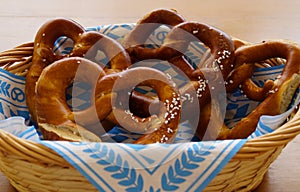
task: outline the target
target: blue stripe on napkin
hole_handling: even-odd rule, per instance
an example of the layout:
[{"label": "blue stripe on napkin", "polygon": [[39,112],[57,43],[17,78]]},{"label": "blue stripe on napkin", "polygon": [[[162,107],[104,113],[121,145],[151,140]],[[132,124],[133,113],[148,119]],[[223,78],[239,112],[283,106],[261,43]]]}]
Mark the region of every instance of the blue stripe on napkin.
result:
[{"label": "blue stripe on napkin", "polygon": [[8,132],[20,138],[26,139],[34,141],[38,141],[39,139],[39,137],[34,126],[29,126],[25,125],[25,118],[18,116],[14,116],[16,117],[10,117],[4,120],[1,120],[0,123],[0,129]]},{"label": "blue stripe on napkin", "polygon": [[[41,143],[56,151],[69,162],[96,187],[100,191],[112,190],[117,191],[127,191],[138,186],[141,191],[147,191],[151,189],[155,191],[164,191],[170,189],[174,189],[182,191],[196,191],[204,189],[207,185],[223,168],[242,146],[247,140],[226,140],[222,141],[215,141],[187,143],[167,145],[159,144],[147,145],[143,146],[127,144],[107,143],[81,143],[42,141]],[[154,161],[147,161],[150,159]]]}]

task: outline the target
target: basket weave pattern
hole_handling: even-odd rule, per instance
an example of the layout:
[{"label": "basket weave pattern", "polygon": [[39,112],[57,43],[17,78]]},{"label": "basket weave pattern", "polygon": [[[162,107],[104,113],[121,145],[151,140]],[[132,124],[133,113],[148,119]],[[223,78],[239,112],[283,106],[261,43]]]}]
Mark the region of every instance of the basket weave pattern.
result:
[{"label": "basket weave pattern", "polygon": [[[52,150],[39,143],[18,138],[0,129],[0,169],[18,191],[36,191],[40,192],[45,191],[97,191],[94,186],[62,157]],[[300,133],[300,109],[287,122],[274,132],[249,140],[245,144],[216,177],[212,181],[204,191],[250,191],[256,188],[261,182],[270,165],[278,156],[286,145],[295,137]],[[6,51],[0,53],[0,65],[6,70],[12,73],[22,76],[26,76],[27,70],[31,62],[33,50],[33,43],[27,43]]]}]

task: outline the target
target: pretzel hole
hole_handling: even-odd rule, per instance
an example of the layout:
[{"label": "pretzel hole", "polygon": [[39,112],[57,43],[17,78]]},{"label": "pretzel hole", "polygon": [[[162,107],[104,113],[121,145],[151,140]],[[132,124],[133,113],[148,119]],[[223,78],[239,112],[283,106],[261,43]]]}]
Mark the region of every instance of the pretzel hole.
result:
[{"label": "pretzel hole", "polygon": [[167,25],[163,25],[153,31],[149,37],[142,46],[145,47],[152,48],[156,48],[160,47],[163,44],[164,40],[167,35],[169,30],[170,30],[168,26]]},{"label": "pretzel hole", "polygon": [[[158,102],[151,102],[150,105],[146,106],[149,107],[145,110],[143,110],[144,112],[146,111],[149,113],[141,113],[140,109],[139,111],[139,107],[136,103],[129,100],[129,110],[135,115],[139,117],[144,118],[154,115],[158,115],[159,114],[159,110],[162,104],[162,102],[158,100],[156,101]],[[155,90],[147,86],[136,86],[134,89],[134,91],[157,98],[157,94]],[[132,92],[131,93],[132,95]]]},{"label": "pretzel hole", "polygon": [[195,41],[190,43],[187,50],[184,54],[184,56],[194,68],[198,67],[199,68],[207,67],[211,65],[213,61],[213,57],[211,53],[211,49],[205,45],[203,43],[198,41]]},{"label": "pretzel hole", "polygon": [[[164,42],[165,37],[166,37],[170,30],[170,26],[169,26],[165,24],[155,23],[145,23],[147,24],[142,24],[141,23],[139,31],[143,31],[138,38],[137,42],[135,42],[139,47],[148,48],[159,48]],[[150,33],[143,34],[144,31],[151,31],[151,33]]]},{"label": "pretzel hole", "polygon": [[66,36],[60,36],[54,43],[53,48],[53,52],[57,55],[63,55],[61,56],[67,55],[71,53],[74,47],[74,40]]},{"label": "pretzel hole", "polygon": [[85,82],[76,82],[69,85],[66,91],[66,97],[67,103],[69,107],[72,111],[76,111],[83,110],[89,107],[90,107],[91,103],[90,101],[91,93],[91,86],[89,83]]},{"label": "pretzel hole", "polygon": [[277,66],[284,65],[285,61],[283,59],[273,58],[260,62],[254,63],[255,67],[253,75],[251,77],[252,81],[256,86],[261,88],[265,86],[266,83],[270,83],[271,81],[275,81],[278,76],[268,79],[263,79],[258,77],[262,76],[258,73],[265,71],[266,71],[270,70],[267,68],[271,68]]},{"label": "pretzel hole", "polygon": [[110,64],[110,60],[103,51],[99,50],[97,50],[93,58],[92,55],[90,58],[87,54],[85,57],[89,57],[87,58],[97,63],[103,68],[105,67],[110,68],[111,66]]}]

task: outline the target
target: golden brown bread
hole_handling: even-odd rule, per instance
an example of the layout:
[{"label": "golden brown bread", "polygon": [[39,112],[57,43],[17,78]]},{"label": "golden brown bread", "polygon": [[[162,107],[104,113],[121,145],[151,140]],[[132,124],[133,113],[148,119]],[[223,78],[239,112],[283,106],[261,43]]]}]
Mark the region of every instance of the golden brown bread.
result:
[{"label": "golden brown bread", "polygon": [[128,52],[133,60],[133,61],[137,60],[152,59],[167,59],[171,58],[175,55],[181,54],[175,50],[169,49],[165,47],[153,48],[148,48],[145,46],[145,42],[153,31],[158,28],[164,25],[165,26],[171,28],[175,26],[180,23],[184,22],[186,20],[174,10],[166,9],[158,9],[153,11],[152,11],[144,16],[138,21],[136,25],[129,34],[125,36],[122,44]]},{"label": "golden brown bread", "polygon": [[[69,107],[66,100],[66,95],[65,95],[67,87],[74,81],[85,81],[91,85],[93,90],[95,90],[97,79],[102,78],[105,74],[102,68],[95,63],[80,57],[72,57],[70,58],[65,58],[55,62],[44,69],[41,74],[36,85],[36,104],[37,122],[39,127],[42,131],[45,139],[54,140],[52,139],[66,140],[70,140],[74,139],[76,141],[81,140],[100,141],[99,137],[80,126],[78,120],[73,118],[74,116],[73,112]],[[82,114],[86,117],[93,116],[94,106],[84,109]],[[97,111],[99,117],[104,117],[110,112],[110,108],[106,108],[106,111]],[[91,99],[91,104],[94,99],[92,94]],[[72,132],[75,137],[70,137]]]},{"label": "golden brown bread", "polygon": [[[36,122],[37,118],[35,106],[35,85],[45,67],[62,58],[75,57],[83,57],[93,61],[95,61],[95,56],[99,50],[105,53],[110,62],[110,69],[105,69],[108,73],[112,69],[114,72],[123,70],[129,67],[131,63],[129,56],[122,46],[115,40],[107,36],[97,32],[90,31],[86,32],[82,26],[71,20],[63,18],[57,18],[48,21],[41,26],[36,35],[34,42],[34,50],[32,63],[26,78],[26,85],[25,89],[26,97],[31,99],[26,100],[31,116],[32,120]],[[73,50],[69,54],[59,55],[54,53],[53,49],[54,43],[58,38],[64,36],[65,36],[73,40],[74,44]],[[103,64],[105,68],[105,64]]]},{"label": "golden brown bread", "polygon": [[[119,125],[133,132],[139,132],[145,134],[136,143],[146,144],[155,142],[170,143],[174,139],[181,116],[183,121],[187,119],[192,120],[192,125],[198,137],[205,140],[216,136],[218,129],[206,130],[211,125],[222,128],[217,139],[244,138],[253,132],[261,115],[265,114],[274,115],[285,111],[295,91],[299,86],[299,47],[289,42],[277,41],[270,41],[259,44],[250,44],[244,41],[234,40],[224,32],[205,23],[187,21],[174,10],[158,9],[144,16],[123,42],[124,48],[114,40],[97,32],[87,32],[78,24],[70,20],[61,18],[48,21],[39,30],[35,39],[33,61],[26,80],[26,91],[27,103],[33,120],[37,122],[48,139],[81,140],[100,141],[99,137],[83,127],[110,121],[110,126],[103,129],[109,130],[111,123]],[[214,95],[232,91],[239,87],[249,99],[263,101],[249,116],[242,119],[234,128],[230,129],[223,124],[222,109],[218,107]],[[92,89],[95,94],[90,98],[92,107],[79,111],[72,111],[67,107],[63,92],[72,81],[86,80],[94,85]],[[276,81],[268,80],[262,88],[252,82],[251,77],[255,67],[253,63],[274,57],[280,57],[288,60],[281,76]],[[178,90],[174,86],[171,77],[151,68],[145,67],[130,68],[132,65],[131,60],[156,59],[167,60],[174,69],[185,74],[190,81]],[[184,55],[190,43],[195,41],[200,42],[209,48],[211,56],[203,67],[193,68]],[[160,25],[166,25],[171,28],[160,48],[147,48],[143,45],[150,34]],[[61,36],[66,36],[72,39],[74,43],[74,47],[70,54],[63,55],[56,55],[52,50],[54,42]],[[146,85],[156,90],[158,97],[149,96],[136,92],[132,87]],[[95,55],[101,50],[108,57],[110,66],[102,64],[103,69],[95,63]],[[78,72],[78,64],[82,62],[87,63],[88,68],[98,74],[88,76],[84,73]],[[152,74],[152,80],[142,80]],[[197,119],[189,116],[196,113]],[[54,87],[60,87],[59,91],[54,90]],[[72,63],[65,66],[61,63]],[[61,73],[68,70],[68,74]],[[169,105],[170,100],[175,102]],[[58,76],[60,80],[53,78]],[[53,28],[58,29],[53,32]],[[247,129],[243,129],[246,125]]]},{"label": "golden brown bread", "polygon": [[[225,92],[225,87],[224,82],[234,67],[234,44],[230,36],[224,32],[216,28],[206,24],[198,22],[181,22],[173,27],[167,35],[162,46],[156,49],[148,49],[144,48],[135,49],[135,53],[129,52],[130,55],[135,57],[135,54],[138,53],[140,59],[146,59],[153,58],[157,59],[168,60],[173,68],[180,73],[184,73],[190,81],[187,84],[180,88],[180,95],[187,98],[183,103],[182,115],[183,121],[188,119],[193,123],[193,127],[196,131],[196,135],[203,137],[201,134],[205,132],[202,125],[204,124],[198,115],[201,113],[203,106],[209,103],[213,95],[218,95],[221,91]],[[196,42],[204,43],[211,51],[211,62],[204,68],[193,68],[189,62],[185,59],[184,54],[191,42]],[[144,96],[144,100],[141,96],[132,95],[132,101],[139,103],[139,107],[133,109],[140,110],[140,114],[146,113],[149,109],[149,105],[159,108],[158,104],[154,100],[151,103],[151,97]],[[175,52],[169,52],[169,50],[175,50]],[[150,18],[147,22],[152,22]],[[189,115],[191,114],[196,114],[193,116]]]},{"label": "golden brown bread", "polygon": [[222,73],[223,78],[226,79],[228,75],[234,67],[233,64],[235,47],[232,38],[228,34],[221,30],[217,28],[207,24],[199,22],[192,21],[188,21],[179,24],[174,27],[168,34],[165,39],[163,46],[176,50],[183,55],[186,51],[191,42],[201,42],[210,49],[212,57],[212,62],[206,67],[211,68]]},{"label": "golden brown bread", "polygon": [[278,57],[286,59],[286,63],[281,75],[275,80],[274,85],[268,93],[268,95],[265,100],[260,103],[258,107],[247,116],[240,121],[231,129],[230,129],[224,125],[221,130],[218,136],[218,139],[228,139],[245,138],[251,134],[255,130],[260,117],[263,115],[277,115],[286,111],[297,88],[299,88],[300,82],[300,47],[297,45],[290,42],[282,41],[275,41],[269,41],[254,45],[244,46],[236,50],[236,65],[239,66],[245,63],[253,63],[271,58]]},{"label": "golden brown bread", "polygon": [[[251,78],[254,72],[254,71],[256,64],[250,63],[244,63],[239,66],[236,66],[231,72],[227,78],[226,83],[226,88],[227,92],[231,92],[239,87],[242,91],[244,95],[248,97],[250,99],[258,101],[261,101],[265,99],[268,93],[274,85],[274,84],[273,80],[268,80],[264,83],[263,87],[260,87],[253,82]],[[235,49],[237,49],[241,47],[241,46],[250,45],[250,43],[238,39],[234,39]]]},{"label": "golden brown bread", "polygon": [[26,77],[26,82],[25,93],[27,98],[26,102],[31,115],[31,119],[36,122],[37,118],[36,116],[35,103],[35,85],[42,71],[45,67],[53,62],[62,58],[62,55],[56,55],[53,51],[54,42],[61,36],[67,36],[71,38],[76,43],[79,39],[79,34],[83,34],[84,30],[80,25],[70,20],[67,20],[63,18],[59,18],[48,21],[41,26],[36,35],[34,42],[34,49],[32,63],[30,68]]},{"label": "golden brown bread", "polygon": [[[99,137],[81,126],[82,124],[81,119],[94,121],[96,120],[101,121],[111,113],[116,120],[116,124],[120,125],[124,128],[136,132],[141,132],[145,135],[134,143],[144,144],[151,143],[169,143],[173,141],[176,134],[180,119],[181,109],[181,103],[179,95],[174,83],[163,73],[155,69],[144,67],[131,68],[118,73],[106,74],[100,66],[89,60],[79,57],[71,57],[59,60],[46,67],[42,72],[36,86],[36,99],[37,121],[45,139],[58,140],[85,141],[100,141]],[[132,92],[132,88],[140,84],[149,86],[157,91],[158,98],[164,105],[161,107],[158,115],[152,115],[148,117],[141,118],[131,113],[128,105],[129,99],[128,92]],[[80,111],[73,112],[67,104],[65,93],[68,86],[73,82],[80,82],[83,81],[89,83],[92,87],[91,106]],[[128,94],[128,99],[125,98]]]},{"label": "golden brown bread", "polygon": [[[210,103],[200,108],[200,115],[199,119],[198,130],[195,134],[200,138],[213,139],[218,135],[218,139],[224,139],[247,138],[255,129],[259,119],[262,115],[276,115],[284,112],[287,108],[295,91],[299,87],[300,77],[299,73],[300,57],[299,46],[290,42],[274,40],[255,45],[253,44],[241,47],[235,51],[236,57],[235,64],[236,68],[230,73],[228,80],[235,81],[230,84],[226,84],[227,91],[232,91],[240,85],[247,86],[244,90],[246,95],[253,99],[263,101],[250,115],[242,119],[234,128],[230,129],[222,123],[223,119],[216,118],[212,116],[217,116],[217,113],[211,109],[212,105]],[[281,76],[274,82],[268,79],[263,87],[259,87],[256,85],[249,85],[253,83],[250,79],[252,75],[254,67],[254,63],[277,57],[285,58],[287,62]],[[220,134],[216,134],[219,129],[207,130],[207,126],[210,120],[214,124],[219,124],[222,128]],[[187,72],[186,75],[191,75],[194,71],[185,65],[181,64],[184,60],[180,59],[180,63]],[[185,92],[181,87],[180,92],[182,96]],[[185,102],[183,102],[183,112],[184,110]],[[149,97],[147,103],[151,103]],[[178,58],[174,59],[178,63]],[[188,110],[186,111],[193,112]]]},{"label": "golden brown bread", "polygon": [[[117,96],[112,107],[113,112],[109,119],[113,122],[132,132],[139,132],[144,135],[134,142],[136,144],[163,143],[172,143],[175,138],[180,121],[181,111],[181,101],[179,93],[175,84],[166,74],[158,70],[146,67],[137,67],[135,68],[131,68],[117,74],[118,78],[114,80],[112,92],[117,93]],[[159,101],[159,110],[157,114],[151,114],[148,116],[140,117],[131,112],[129,106],[130,96],[134,87],[139,86],[137,85],[148,86],[155,90]]]}]

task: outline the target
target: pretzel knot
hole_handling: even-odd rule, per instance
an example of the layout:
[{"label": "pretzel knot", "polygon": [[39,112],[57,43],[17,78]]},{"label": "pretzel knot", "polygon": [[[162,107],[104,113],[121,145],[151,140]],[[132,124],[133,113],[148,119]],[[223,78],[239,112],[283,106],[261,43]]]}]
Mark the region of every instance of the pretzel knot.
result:
[{"label": "pretzel knot", "polygon": [[[25,93],[27,98],[31,98],[26,100],[31,116],[32,120],[36,122],[37,118],[35,106],[35,85],[45,67],[52,64],[53,62],[64,58],[78,56],[88,58],[93,61],[98,50],[103,51],[110,60],[111,69],[104,69],[107,71],[111,70],[114,71],[120,71],[128,68],[131,64],[129,56],[122,46],[114,40],[106,36],[96,32],[86,32],[82,26],[71,20],[63,18],[59,18],[50,20],[42,25],[36,35],[34,42],[34,50],[32,63],[26,78],[26,82]],[[67,54],[56,54],[53,49],[54,44],[58,38],[62,37],[64,36],[69,38],[74,42],[73,50]]]},{"label": "pretzel knot", "polygon": [[[179,92],[176,87],[176,85],[167,75],[160,71],[149,67],[135,67],[113,75],[118,76],[113,87],[113,92],[119,93],[115,103],[112,108],[114,117],[112,118],[115,123],[132,132],[146,133],[143,136],[133,143],[139,144],[160,143],[172,143],[175,138],[181,115],[181,100]],[[160,108],[158,114],[154,114],[143,118],[137,116],[130,110],[129,103],[132,92],[132,88],[137,86],[147,86],[154,89],[160,102]],[[100,80],[99,85],[102,84]],[[105,81],[106,77],[102,80]]]},{"label": "pretzel knot", "polygon": [[[260,87],[253,82],[251,78],[254,72],[254,71],[256,64],[248,63],[244,63],[241,65],[236,67],[230,74],[226,81],[226,88],[227,92],[231,92],[239,87],[245,96],[250,99],[257,101],[263,101],[266,97],[274,85],[274,81],[272,80],[267,80],[262,87]],[[235,39],[234,41],[236,49],[242,46],[249,45],[251,45],[249,43],[239,40]],[[266,60],[262,62],[266,63]]]}]

